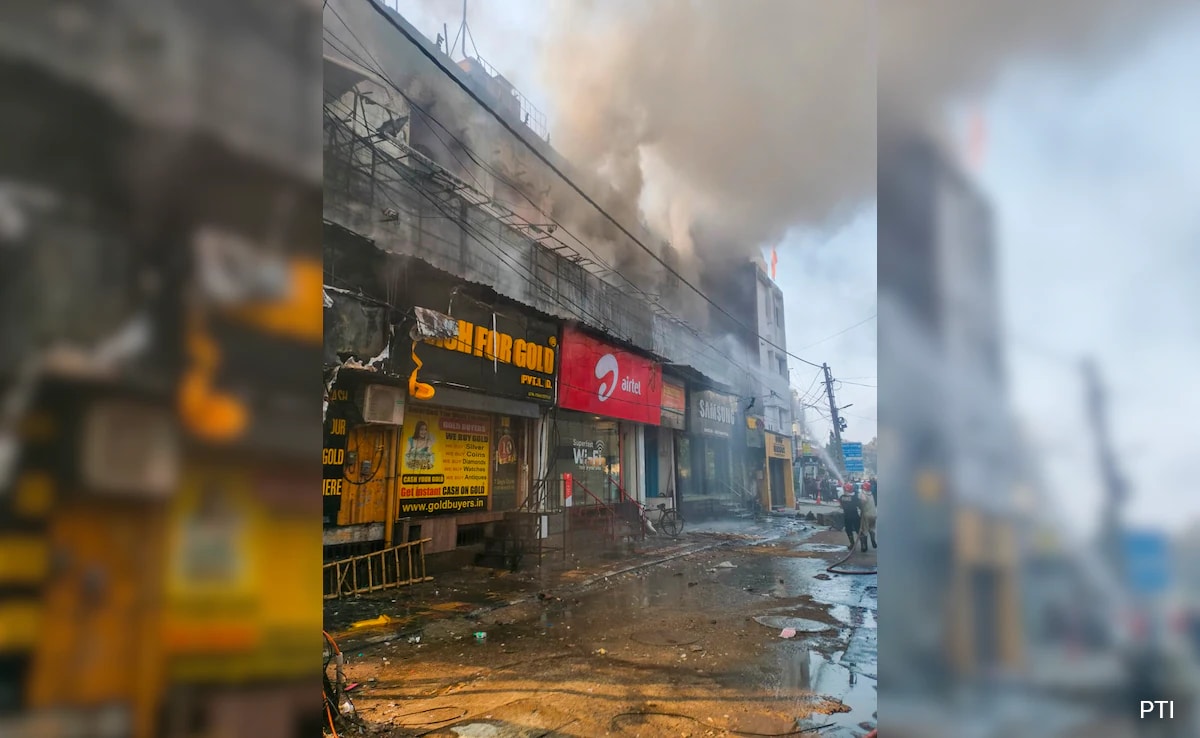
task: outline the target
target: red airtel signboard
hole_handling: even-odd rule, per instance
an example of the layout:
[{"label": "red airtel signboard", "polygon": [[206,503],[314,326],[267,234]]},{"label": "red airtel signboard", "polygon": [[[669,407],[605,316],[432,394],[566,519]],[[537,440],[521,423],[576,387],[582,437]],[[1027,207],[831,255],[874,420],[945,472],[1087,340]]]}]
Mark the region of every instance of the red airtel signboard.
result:
[{"label": "red airtel signboard", "polygon": [[565,327],[560,351],[559,405],[565,409],[658,426],[661,420],[662,369],[659,364],[625,350],[614,347],[570,327]]}]

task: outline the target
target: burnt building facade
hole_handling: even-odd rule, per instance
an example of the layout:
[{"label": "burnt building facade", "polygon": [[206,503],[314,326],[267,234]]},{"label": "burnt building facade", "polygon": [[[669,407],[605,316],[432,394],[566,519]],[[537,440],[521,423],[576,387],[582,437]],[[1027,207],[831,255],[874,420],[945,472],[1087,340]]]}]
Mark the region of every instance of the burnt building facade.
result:
[{"label": "burnt building facade", "polygon": [[[746,371],[741,349],[730,351],[708,331],[680,318],[689,290],[667,266],[678,258],[671,247],[654,238],[601,187],[594,195],[641,244],[604,221],[566,182],[595,185],[548,145],[543,119],[509,83],[481,59],[454,60],[394,11],[369,1],[330,1],[326,13],[324,150],[326,243],[326,335],[327,429],[338,411],[349,415],[345,441],[327,433],[328,447],[326,537],[327,549],[342,552],[432,536],[429,553],[450,553],[477,540],[468,532],[481,525],[485,536],[516,514],[574,505],[684,504],[691,496],[695,510],[719,511],[726,506],[700,503],[718,492],[736,504],[747,486],[745,414],[751,399],[765,393]],[[403,464],[422,407],[453,397],[455,412],[490,412],[488,442],[488,471],[478,510],[440,505],[405,514],[405,477],[425,478]],[[702,392],[718,392],[735,420],[726,433],[693,453],[692,402]],[[518,340],[555,358],[549,372],[516,371],[513,387],[496,384]],[[368,386],[373,397],[392,396],[401,408],[388,422],[368,421],[362,414]],[[474,365],[468,374],[439,373],[435,349],[451,344]],[[494,482],[497,459],[514,455],[516,474],[502,491]],[[450,334],[439,337],[421,333],[421,312],[448,321]],[[758,295],[752,264],[744,285]],[[788,397],[785,371],[777,394]],[[514,320],[532,333],[517,337]],[[790,429],[790,417],[773,421]]]}]

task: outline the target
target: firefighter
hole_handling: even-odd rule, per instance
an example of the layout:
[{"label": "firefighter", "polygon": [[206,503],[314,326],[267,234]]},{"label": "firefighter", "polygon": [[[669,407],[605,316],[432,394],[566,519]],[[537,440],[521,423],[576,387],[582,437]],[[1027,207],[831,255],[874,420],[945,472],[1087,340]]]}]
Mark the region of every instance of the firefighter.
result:
[{"label": "firefighter", "polygon": [[859,496],[860,502],[861,519],[859,537],[861,551],[867,552],[867,537],[869,536],[872,548],[877,548],[876,531],[877,512],[873,485],[869,482],[864,482],[862,486],[862,492]]},{"label": "firefighter", "polygon": [[860,500],[853,483],[847,482],[843,485],[843,491],[839,499],[842,508],[844,519],[844,528],[849,541],[849,548],[853,549],[855,542],[855,533],[859,530],[861,521],[860,510]]}]

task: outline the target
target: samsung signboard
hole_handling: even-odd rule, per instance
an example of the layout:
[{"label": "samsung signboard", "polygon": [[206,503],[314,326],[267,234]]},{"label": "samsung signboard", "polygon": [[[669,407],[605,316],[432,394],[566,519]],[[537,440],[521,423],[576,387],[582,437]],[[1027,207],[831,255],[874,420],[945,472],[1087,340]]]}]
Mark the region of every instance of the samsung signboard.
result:
[{"label": "samsung signboard", "polygon": [[692,393],[689,399],[689,422],[692,433],[703,436],[726,439],[732,438],[735,426],[739,421],[740,412],[738,398],[734,396],[707,390]]}]

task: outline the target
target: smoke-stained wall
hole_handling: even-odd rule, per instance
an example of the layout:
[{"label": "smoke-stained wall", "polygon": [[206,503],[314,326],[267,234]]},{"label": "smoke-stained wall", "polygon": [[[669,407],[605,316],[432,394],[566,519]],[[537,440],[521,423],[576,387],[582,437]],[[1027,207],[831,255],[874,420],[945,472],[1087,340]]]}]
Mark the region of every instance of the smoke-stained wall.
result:
[{"label": "smoke-stained wall", "polygon": [[[366,126],[351,117],[326,116],[326,219],[374,241],[381,249],[415,255],[444,270],[490,286],[504,295],[551,315],[586,323],[671,361],[695,368],[712,379],[741,388],[756,357],[739,341],[714,340],[706,326],[707,303],[625,237],[616,229],[519,144],[366,3],[333,0],[326,16],[326,57],[339,68],[358,67],[376,79],[326,91],[341,97],[327,107],[343,116],[356,107],[353,98],[368,94],[374,103],[387,96],[393,116],[375,111]],[[635,209],[624,223],[664,261],[682,270],[686,258],[643,229]],[[396,135],[377,129],[377,120],[406,120],[408,144],[437,163],[432,167],[406,154]],[[585,192],[591,177],[574,171],[530,130],[522,135],[558,166],[581,178]],[[572,253],[606,261],[617,270],[588,269],[568,256]],[[531,229],[530,224],[548,226],[546,210],[564,227]],[[399,88],[404,94],[383,95],[379,87]],[[687,326],[670,315],[694,315]],[[437,173],[442,167],[455,175],[457,183]],[[520,211],[517,218],[505,217],[505,210]],[[602,202],[612,190],[599,188]],[[669,314],[652,308],[657,301]],[[552,249],[569,246],[562,254]]]}]

